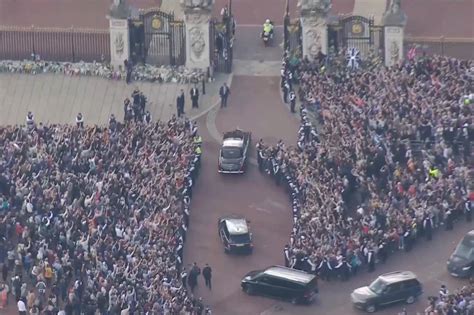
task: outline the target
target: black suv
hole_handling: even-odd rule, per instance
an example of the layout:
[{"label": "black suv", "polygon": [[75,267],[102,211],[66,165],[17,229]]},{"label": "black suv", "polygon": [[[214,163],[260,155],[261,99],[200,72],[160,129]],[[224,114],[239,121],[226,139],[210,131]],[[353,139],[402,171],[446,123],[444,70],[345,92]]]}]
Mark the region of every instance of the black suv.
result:
[{"label": "black suv", "polygon": [[240,216],[233,215],[218,219],[218,229],[219,235],[224,246],[225,253],[250,253],[253,251],[252,236],[249,230],[248,224],[246,219]]},{"label": "black suv", "polygon": [[309,304],[314,300],[318,291],[317,280],[316,276],[299,270],[278,266],[273,266],[262,270],[258,270],[250,272],[242,279],[241,284],[242,289],[249,295],[263,295],[290,301],[294,304],[304,303]]},{"label": "black suv", "polygon": [[447,263],[447,268],[451,275],[455,277],[467,278],[474,274],[474,229],[466,234],[464,238],[460,241],[455,250],[449,259]]},{"label": "black suv", "polygon": [[368,286],[359,288],[353,291],[351,295],[351,299],[355,307],[362,309],[370,313],[375,312],[377,308],[398,302],[404,302],[411,305],[423,292],[421,283],[417,279],[415,274],[409,271],[398,271],[381,275]]}]

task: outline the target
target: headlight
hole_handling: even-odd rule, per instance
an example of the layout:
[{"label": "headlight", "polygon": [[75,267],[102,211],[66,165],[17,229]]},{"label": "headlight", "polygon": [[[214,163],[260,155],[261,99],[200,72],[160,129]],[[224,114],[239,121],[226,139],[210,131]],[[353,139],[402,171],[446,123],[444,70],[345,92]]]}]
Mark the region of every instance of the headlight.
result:
[{"label": "headlight", "polygon": [[467,267],[463,267],[462,270],[465,271],[469,270],[471,267],[472,266],[465,266]]},{"label": "headlight", "polygon": [[246,280],[251,280],[251,276],[247,276],[243,279]]}]

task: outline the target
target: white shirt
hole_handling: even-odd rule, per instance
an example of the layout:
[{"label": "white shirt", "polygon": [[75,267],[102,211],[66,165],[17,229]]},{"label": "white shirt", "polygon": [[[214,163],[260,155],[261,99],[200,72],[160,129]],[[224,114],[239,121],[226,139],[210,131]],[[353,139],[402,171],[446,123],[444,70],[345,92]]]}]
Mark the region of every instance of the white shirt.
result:
[{"label": "white shirt", "polygon": [[27,311],[25,303],[21,300],[20,299],[17,303],[18,311],[21,312],[25,312]]}]

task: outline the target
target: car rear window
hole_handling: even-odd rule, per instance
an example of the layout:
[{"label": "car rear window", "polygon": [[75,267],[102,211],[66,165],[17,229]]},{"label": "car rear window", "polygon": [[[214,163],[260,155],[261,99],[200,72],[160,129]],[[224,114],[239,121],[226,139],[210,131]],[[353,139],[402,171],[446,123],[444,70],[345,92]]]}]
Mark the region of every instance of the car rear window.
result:
[{"label": "car rear window", "polygon": [[229,147],[227,148],[223,148],[222,151],[222,157],[228,159],[234,159],[241,158],[242,156],[242,150],[241,148],[233,147]]},{"label": "car rear window", "polygon": [[246,243],[250,242],[250,238],[249,234],[242,234],[238,235],[231,235],[230,238],[233,243]]}]

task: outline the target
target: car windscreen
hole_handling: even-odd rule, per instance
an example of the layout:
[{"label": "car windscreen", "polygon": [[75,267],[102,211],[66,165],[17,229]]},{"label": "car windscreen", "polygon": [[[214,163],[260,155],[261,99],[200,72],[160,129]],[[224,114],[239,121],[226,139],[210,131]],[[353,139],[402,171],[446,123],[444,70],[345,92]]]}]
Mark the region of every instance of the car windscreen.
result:
[{"label": "car windscreen", "polygon": [[370,290],[377,294],[381,294],[383,290],[384,290],[387,285],[384,281],[380,279],[377,279],[371,283],[369,287]]},{"label": "car windscreen", "polygon": [[464,242],[464,241],[460,243],[459,244],[454,252],[454,255],[465,259],[468,260],[473,256],[473,249],[468,243],[470,242]]},{"label": "car windscreen", "polygon": [[237,159],[242,157],[242,149],[237,147],[223,147],[221,153],[222,157],[226,159]]},{"label": "car windscreen", "polygon": [[243,243],[248,243],[250,242],[250,238],[249,234],[241,234],[237,235],[230,235],[230,239],[232,243],[240,244]]}]

